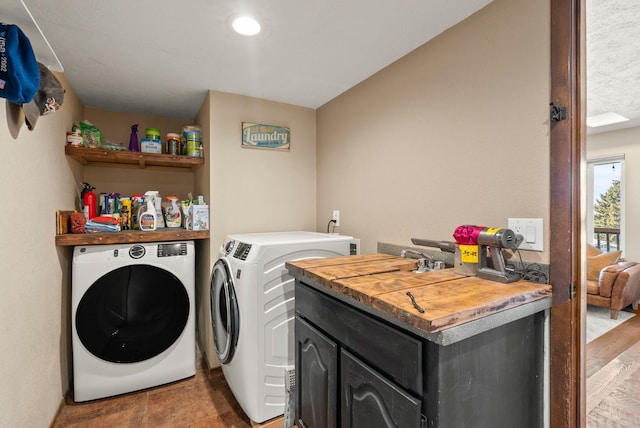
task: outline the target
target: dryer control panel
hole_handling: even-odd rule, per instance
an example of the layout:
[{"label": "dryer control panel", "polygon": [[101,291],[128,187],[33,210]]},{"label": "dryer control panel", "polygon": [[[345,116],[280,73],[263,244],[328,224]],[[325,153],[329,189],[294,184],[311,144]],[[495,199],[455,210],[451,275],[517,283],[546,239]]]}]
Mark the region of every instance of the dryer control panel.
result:
[{"label": "dryer control panel", "polygon": [[235,258],[242,260],[246,260],[247,257],[252,246],[251,245],[246,243],[238,242],[238,244],[235,252],[233,256]]}]

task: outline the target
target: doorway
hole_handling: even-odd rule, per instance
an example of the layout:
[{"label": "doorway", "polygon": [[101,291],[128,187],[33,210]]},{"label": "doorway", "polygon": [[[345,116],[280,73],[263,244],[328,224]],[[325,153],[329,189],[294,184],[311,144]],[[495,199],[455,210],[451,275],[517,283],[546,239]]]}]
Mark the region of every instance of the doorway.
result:
[{"label": "doorway", "polygon": [[[587,233],[585,220],[587,199],[585,195],[586,159],[586,28],[585,0],[551,0],[551,102],[566,109],[566,119],[551,123],[550,132],[551,177],[550,184],[550,232],[552,236],[550,248],[550,282],[554,288],[554,305],[551,312],[551,376],[554,381],[550,384],[551,404],[551,427],[586,427],[585,391],[584,327],[586,306],[585,271],[585,245]],[[620,2],[625,7],[637,2]],[[635,181],[628,176],[627,184]],[[624,248],[629,252],[629,240]],[[629,232],[627,223],[625,230],[627,237]]]}]

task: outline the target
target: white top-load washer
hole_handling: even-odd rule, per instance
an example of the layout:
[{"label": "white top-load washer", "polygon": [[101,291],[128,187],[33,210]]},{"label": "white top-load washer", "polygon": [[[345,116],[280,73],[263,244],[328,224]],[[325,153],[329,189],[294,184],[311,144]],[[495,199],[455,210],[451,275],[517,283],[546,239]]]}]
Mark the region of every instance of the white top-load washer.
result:
[{"label": "white top-load washer", "polygon": [[290,232],[239,234],[227,236],[220,250],[220,256],[214,265],[211,277],[211,314],[215,348],[226,380],[240,405],[249,418],[256,422],[262,422],[283,414],[285,401],[285,369],[294,366],[294,324],[295,316],[294,281],[285,266],[285,262],[305,259],[347,256],[358,252],[357,240],[349,236],[297,231]]}]

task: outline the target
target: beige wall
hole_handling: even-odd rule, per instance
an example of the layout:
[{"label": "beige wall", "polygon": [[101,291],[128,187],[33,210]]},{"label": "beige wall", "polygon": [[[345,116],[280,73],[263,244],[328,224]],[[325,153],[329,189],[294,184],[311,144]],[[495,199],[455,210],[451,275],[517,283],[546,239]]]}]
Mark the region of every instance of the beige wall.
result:
[{"label": "beige wall", "polygon": [[[315,110],[249,97],[211,91],[208,97],[208,105],[204,105],[199,117],[204,122],[203,115],[209,117],[210,121],[208,140],[210,149],[206,155],[206,161],[210,168],[209,184],[201,182],[207,178],[204,173],[198,175],[196,187],[210,188],[211,220],[210,258],[207,269],[209,273],[225,236],[234,233],[298,230],[315,230],[316,218],[316,128]],[[291,142],[290,151],[241,148],[241,122],[253,122],[281,126],[290,128]],[[209,364],[218,365],[211,341],[211,331],[198,333],[202,339],[204,334],[204,348]],[[208,284],[199,284],[200,290],[199,296],[200,302],[209,302]],[[201,314],[200,327],[209,328],[208,313]]]},{"label": "beige wall", "polygon": [[624,188],[624,216],[625,220],[624,227],[625,234],[624,249],[624,257],[633,261],[640,261],[640,224],[637,220],[640,216],[640,143],[640,126],[616,131],[591,135],[587,136],[587,156],[588,160],[623,154],[625,159],[622,180]]},{"label": "beige wall", "polygon": [[410,237],[451,240],[454,229],[463,223],[507,228],[507,217],[539,217],[545,220],[545,253],[523,252],[523,258],[548,263],[549,171],[549,7],[549,1],[497,0],[464,21],[320,108],[317,112],[317,229],[324,230],[334,208],[341,211],[340,233],[361,237],[362,253],[374,252],[378,241],[411,246]]},{"label": "beige wall", "polygon": [[[196,291],[197,339],[210,367],[219,367],[219,362],[215,356],[212,341],[213,335],[211,323],[209,292],[211,268],[213,262],[212,257],[217,256],[217,249],[212,250],[210,240],[200,240],[196,242]],[[207,201],[210,205],[211,185],[210,178],[212,174],[210,150],[205,150],[205,167],[199,168],[194,175],[196,193],[205,195]],[[197,122],[202,126],[203,140],[207,147],[211,147],[211,100],[211,94],[208,92],[197,116]],[[211,234],[218,228],[214,225]],[[210,209],[210,216],[213,214]]]},{"label": "beige wall", "polygon": [[[189,172],[178,172],[115,168],[84,167],[83,180],[96,187],[95,194],[117,192],[124,196],[129,196],[136,193],[143,193],[149,190],[157,190],[163,198],[173,195],[185,200],[190,192],[194,192],[194,175]],[[168,132],[181,133],[184,126],[193,124],[190,122],[161,117],[103,110],[92,108],[84,108],[85,118],[100,129],[104,142],[110,142],[120,144],[128,148],[132,124],[138,124],[138,139],[145,138],[145,128],[150,127],[160,128],[163,141]]]},{"label": "beige wall", "polygon": [[0,422],[1,427],[47,427],[52,420],[68,388],[71,367],[70,336],[70,249],[55,247],[55,212],[59,209],[72,209],[74,205],[76,182],[80,176],[79,165],[64,155],[66,133],[74,122],[81,118],[83,106],[63,76],[58,75],[66,91],[63,107],[53,115],[39,118],[33,132],[28,130],[20,117],[20,128],[15,129],[12,114],[16,111],[0,98],[0,157],[2,164],[0,171],[3,217],[0,228],[4,241],[0,253],[2,272],[2,297],[0,301]]}]

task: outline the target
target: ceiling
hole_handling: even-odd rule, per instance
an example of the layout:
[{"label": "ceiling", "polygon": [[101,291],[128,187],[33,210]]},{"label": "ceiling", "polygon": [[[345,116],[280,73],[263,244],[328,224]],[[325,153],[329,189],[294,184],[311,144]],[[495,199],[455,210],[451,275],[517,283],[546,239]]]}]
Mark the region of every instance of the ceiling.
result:
[{"label": "ceiling", "polygon": [[[65,75],[85,105],[96,108],[193,120],[209,89],[283,102],[310,108],[317,108],[413,50],[488,4],[492,0],[404,0],[400,3],[382,0],[187,0],[108,0],[3,0],[0,15],[6,22],[19,24],[21,18],[39,60],[54,70],[63,67]],[[231,19],[242,14],[250,14],[262,24],[263,31],[255,37],[240,36],[231,29]],[[29,22],[29,10],[37,26]]]},{"label": "ceiling", "polygon": [[587,85],[587,116],[597,115],[609,112],[615,112],[629,119],[627,122],[595,128],[588,128],[588,133],[598,133],[640,125],[640,3],[636,0],[586,0],[586,15],[587,37],[586,51]]},{"label": "ceiling", "polygon": [[[63,72],[85,105],[102,109],[155,115],[187,120],[194,119],[209,89],[262,98],[312,108],[317,108],[413,50],[488,4],[493,0],[405,0],[399,8],[397,2],[375,0],[330,0],[316,1],[284,0],[192,0],[181,2],[170,0],[111,1],[95,0],[5,0],[0,7],[0,18],[6,22],[18,24],[29,37],[39,60],[54,70]],[[587,0],[587,116],[615,111],[631,120],[623,123],[587,129],[593,133],[640,125],[640,50],[633,41],[640,41],[640,2],[629,0]],[[240,36],[231,30],[231,18],[248,13],[260,21],[264,30],[255,37]]]}]

